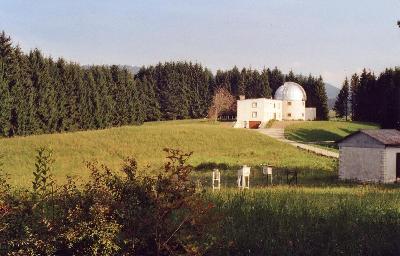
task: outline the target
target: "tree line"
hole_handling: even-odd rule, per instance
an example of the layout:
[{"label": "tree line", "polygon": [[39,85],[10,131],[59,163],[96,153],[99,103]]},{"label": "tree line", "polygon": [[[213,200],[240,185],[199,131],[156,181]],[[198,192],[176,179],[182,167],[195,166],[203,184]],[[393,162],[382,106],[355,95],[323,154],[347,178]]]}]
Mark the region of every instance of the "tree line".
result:
[{"label": "tree line", "polygon": [[0,134],[4,136],[23,135],[103,128],[111,126],[116,126],[143,122],[144,118],[141,108],[139,98],[141,93],[135,83],[131,74],[125,69],[121,69],[117,66],[92,66],[86,69],[75,63],[67,62],[61,58],[56,61],[43,55],[37,48],[25,55],[18,46],[14,47],[10,39],[3,32],[0,36]]},{"label": "tree line", "polygon": [[343,117],[350,116],[353,121],[374,122],[380,124],[382,128],[395,128],[400,129],[400,68],[397,67],[393,69],[387,69],[378,76],[378,77],[373,73],[364,69],[360,75],[356,74],[352,75],[350,81],[346,78],[344,82],[335,104],[335,109],[338,117]]},{"label": "tree line", "polygon": [[117,65],[107,66],[103,65],[83,66],[60,58],[56,60],[45,56],[37,49],[24,53],[19,46],[14,46],[10,37],[3,31],[0,35],[0,136],[25,135],[105,128],[115,126],[138,124],[148,121],[167,120],[206,117],[214,94],[219,88],[226,88],[234,97],[243,94],[248,98],[271,97],[277,88],[285,81],[294,81],[300,83],[308,94],[307,106],[317,108],[317,119],[327,119],[327,101],[324,85],[321,77],[295,75],[291,72],[285,76],[279,69],[265,69],[261,71],[243,68],[240,72],[237,67],[226,71],[217,71],[215,75],[209,70],[199,64],[184,62],[169,62],[141,68],[135,76],[125,68]]},{"label": "tree line", "polygon": [[270,98],[274,96],[276,90],[285,82],[291,81],[300,84],[306,92],[307,96],[306,107],[316,107],[316,116],[318,120],[328,120],[328,114],[327,96],[326,92],[324,82],[321,76],[315,77],[311,75],[305,76],[300,74],[296,75],[291,70],[288,74],[284,74],[276,67],[273,69],[268,68],[261,71],[243,68],[240,72],[236,66],[232,69],[227,71],[217,71],[215,78],[216,84],[220,87],[226,88],[229,91],[236,97],[240,95],[245,95],[246,98],[256,98],[263,97]]}]

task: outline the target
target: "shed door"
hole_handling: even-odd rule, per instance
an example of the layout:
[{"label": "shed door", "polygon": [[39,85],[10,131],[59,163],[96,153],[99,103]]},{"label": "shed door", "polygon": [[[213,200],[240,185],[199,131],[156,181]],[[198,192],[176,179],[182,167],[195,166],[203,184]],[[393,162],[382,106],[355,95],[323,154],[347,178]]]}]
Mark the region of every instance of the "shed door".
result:
[{"label": "shed door", "polygon": [[400,153],[397,153],[396,156],[396,178],[400,178]]}]

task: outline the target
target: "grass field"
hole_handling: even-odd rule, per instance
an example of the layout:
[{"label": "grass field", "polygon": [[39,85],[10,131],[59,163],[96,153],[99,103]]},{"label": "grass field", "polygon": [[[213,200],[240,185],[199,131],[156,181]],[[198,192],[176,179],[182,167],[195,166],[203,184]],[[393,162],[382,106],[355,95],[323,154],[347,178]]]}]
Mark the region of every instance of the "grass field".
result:
[{"label": "grass field", "polygon": [[285,128],[285,137],[291,140],[315,144],[317,146],[332,149],[337,152],[336,146],[332,142],[340,139],[348,135],[361,129],[375,129],[380,128],[376,125],[371,123],[349,122],[339,121],[308,121],[306,122],[301,122],[296,124],[290,125]]},{"label": "grass field", "polygon": [[275,255],[398,255],[400,246],[398,239],[400,235],[400,194],[398,190],[372,186],[309,188],[283,187],[256,189],[240,193],[233,190],[216,193],[209,195],[216,205],[216,212],[225,217],[215,235],[223,238],[221,251],[213,253],[222,255],[231,254],[262,255],[268,254]]},{"label": "grass field", "polygon": [[226,170],[224,175],[234,179],[237,167],[244,164],[255,166],[264,163],[272,164],[277,168],[287,168],[303,170],[308,178],[313,177],[322,181],[324,177],[333,178],[336,174],[337,161],[331,159],[314,155],[277,141],[266,136],[250,130],[234,129],[223,123],[216,123],[203,120],[189,120],[185,121],[151,122],[140,126],[131,126],[108,129],[104,130],[32,136],[7,139],[0,139],[0,155],[3,155],[4,170],[11,175],[10,184],[21,186],[30,186],[34,167],[36,149],[43,146],[50,147],[54,152],[55,163],[54,174],[58,181],[63,182],[68,174],[86,179],[89,173],[85,166],[85,161],[97,161],[115,169],[119,167],[125,157],[132,156],[136,158],[140,167],[149,166],[151,170],[162,165],[165,160],[164,147],[178,148],[187,151],[194,151],[190,163],[198,168],[196,176],[209,177],[209,171],[217,164]]},{"label": "grass field", "polygon": [[[220,216],[220,221],[214,226],[210,226],[207,234],[215,238],[209,250],[210,255],[352,255],[397,255],[400,251],[400,194],[398,185],[363,185],[337,181],[337,160],[319,156],[296,148],[251,130],[233,129],[229,125],[201,120],[154,122],[138,126],[121,127],[104,130],[24,137],[8,139],[0,139],[0,152],[3,156],[4,169],[11,174],[11,184],[18,187],[29,187],[33,178],[32,174],[35,160],[35,149],[42,146],[49,146],[54,150],[55,164],[54,174],[58,182],[63,182],[67,174],[77,176],[81,179],[87,179],[89,173],[83,162],[96,160],[113,168],[118,168],[126,156],[135,156],[141,169],[147,165],[150,172],[164,163],[165,155],[161,149],[165,147],[179,148],[185,151],[194,151],[189,163],[195,166],[194,179],[199,180],[206,189],[204,197],[215,205],[213,216]],[[286,128],[289,134],[305,141],[326,140],[335,140],[361,128],[375,128],[373,125],[339,122],[304,122]],[[279,175],[274,175],[275,185],[267,186],[259,166],[262,162],[274,165],[274,170],[293,169],[300,170],[299,186],[287,186],[283,176],[280,184]],[[239,192],[236,187],[236,171],[243,163],[252,166],[250,182],[251,189]],[[211,192],[211,171],[214,166],[222,170],[222,191]]]}]

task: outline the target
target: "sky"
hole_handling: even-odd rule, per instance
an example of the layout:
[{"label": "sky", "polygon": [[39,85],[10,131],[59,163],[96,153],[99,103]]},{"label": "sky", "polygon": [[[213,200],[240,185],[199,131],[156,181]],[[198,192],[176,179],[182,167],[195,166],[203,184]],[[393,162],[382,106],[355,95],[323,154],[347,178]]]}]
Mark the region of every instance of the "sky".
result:
[{"label": "sky", "polygon": [[42,0],[38,1],[0,0],[0,30],[4,30],[17,43],[26,51],[37,47],[47,55],[55,58],[62,57],[81,64],[119,64],[140,66],[151,65],[166,61],[190,61],[200,63],[213,71],[229,69],[234,66],[258,69],[276,66],[285,72],[292,70],[296,73],[322,75],[325,81],[334,85],[340,87],[345,77],[366,68],[378,74],[387,67],[393,67],[400,64],[400,28],[395,24],[400,18],[400,0],[337,0],[333,1],[321,0],[196,0],[128,0],[124,1],[76,0]]}]

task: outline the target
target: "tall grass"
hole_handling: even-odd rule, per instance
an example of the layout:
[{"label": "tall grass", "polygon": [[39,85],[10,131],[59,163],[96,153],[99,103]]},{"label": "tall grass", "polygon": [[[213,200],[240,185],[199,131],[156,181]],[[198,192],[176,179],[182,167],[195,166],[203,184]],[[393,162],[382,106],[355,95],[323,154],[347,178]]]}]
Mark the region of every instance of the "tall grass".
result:
[{"label": "tall grass", "polygon": [[283,186],[259,190],[255,189],[249,191],[241,192],[231,190],[220,193],[209,193],[209,198],[216,203],[215,213],[223,216],[221,224],[217,230],[216,236],[223,238],[217,249],[218,254],[273,255],[398,255],[400,251],[400,195],[396,189],[392,190],[378,187],[369,186],[353,188],[293,188]]}]

